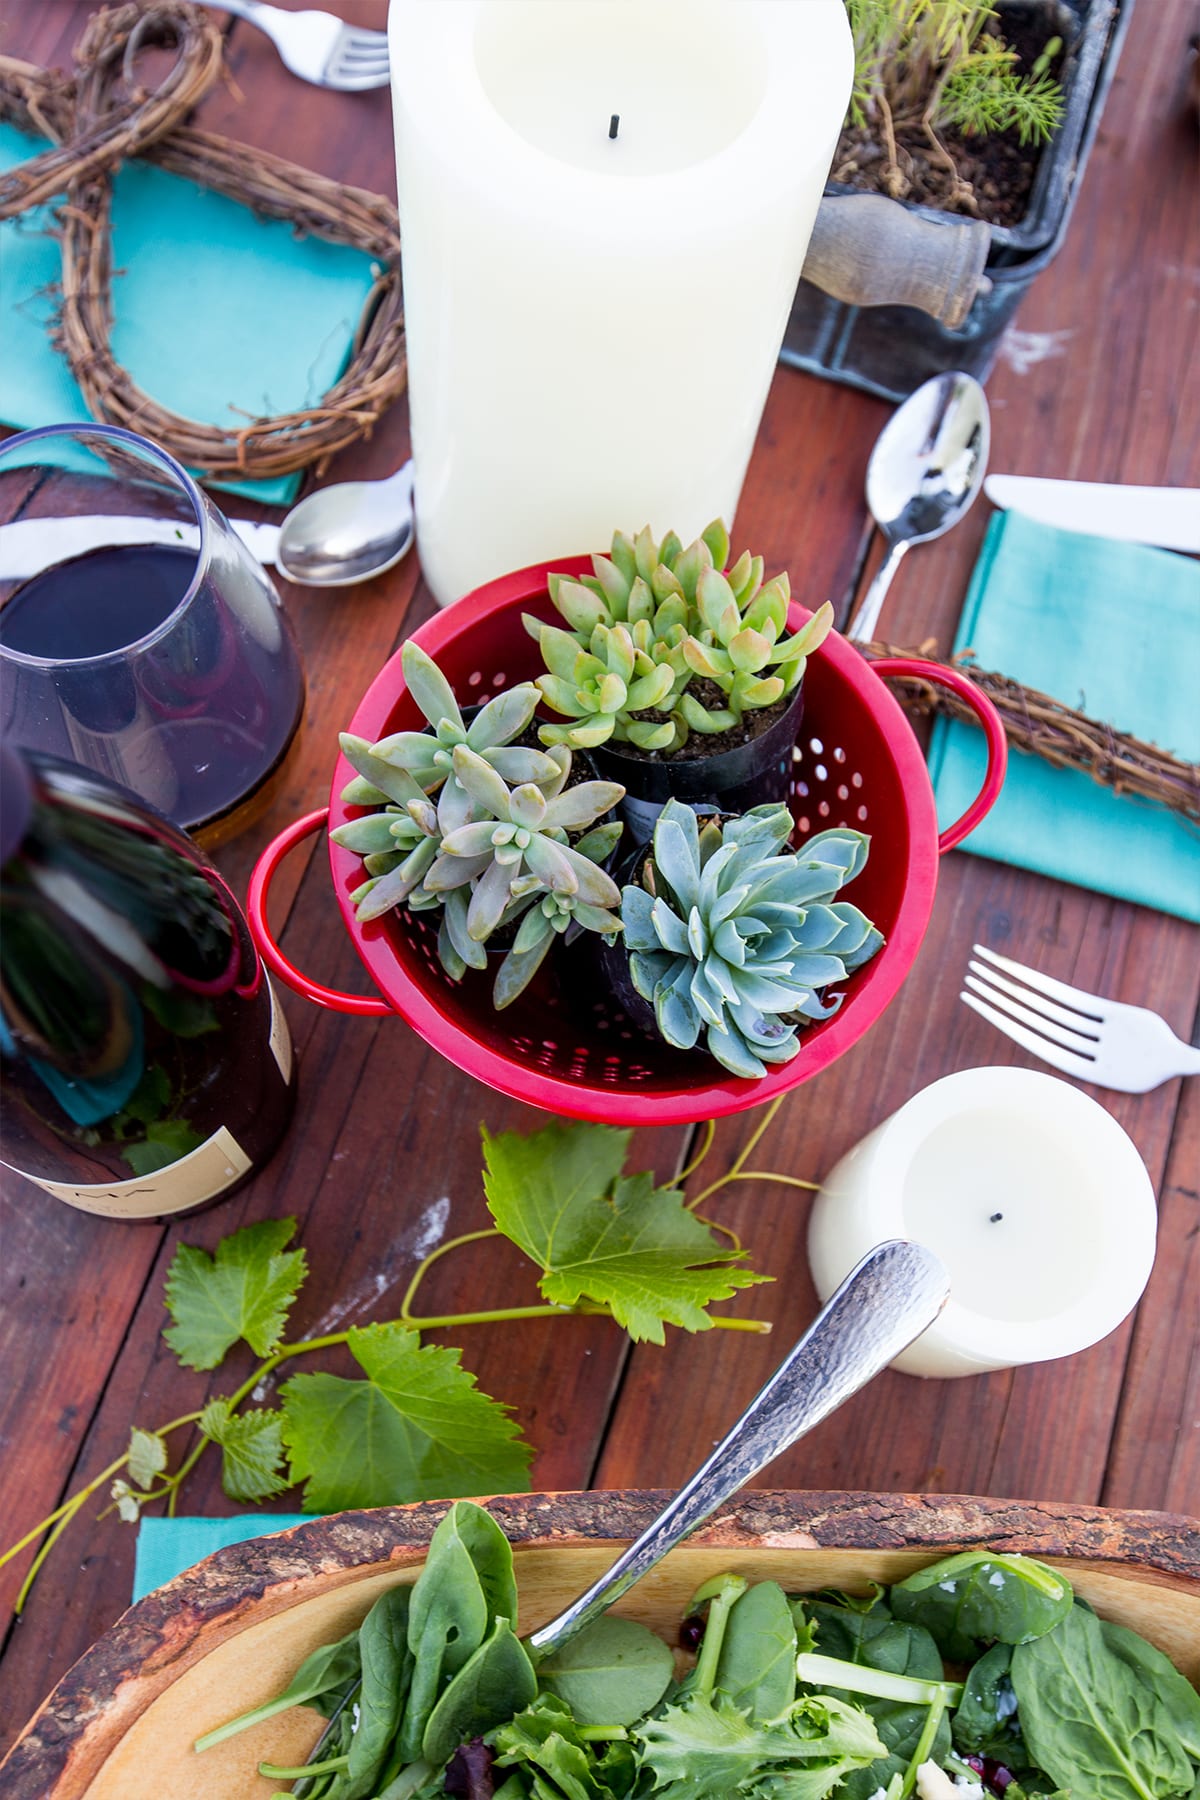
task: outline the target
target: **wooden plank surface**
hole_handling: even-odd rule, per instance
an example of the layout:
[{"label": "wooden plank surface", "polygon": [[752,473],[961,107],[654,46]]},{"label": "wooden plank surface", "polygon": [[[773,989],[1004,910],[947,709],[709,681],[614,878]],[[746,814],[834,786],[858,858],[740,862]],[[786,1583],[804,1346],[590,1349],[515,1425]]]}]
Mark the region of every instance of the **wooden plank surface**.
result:
[{"label": "wooden plank surface", "polygon": [[[131,1421],[153,1424],[204,1401],[208,1379],[180,1371],[160,1340],[162,1275],[178,1240],[207,1245],[248,1219],[294,1214],[314,1268],[296,1324],[375,1318],[407,1280],[421,1234],[466,1232],[484,1223],[476,1126],[533,1128],[539,1116],[469,1083],[396,1021],[346,1020],[285,1000],[302,1066],[297,1122],[274,1162],[240,1197],[181,1228],[120,1228],[67,1211],[13,1180],[0,1198],[0,1354],[12,1374],[0,1393],[0,1512],[9,1527],[27,1527],[119,1453]],[[1200,224],[1193,203],[1194,124],[1183,106],[1188,0],[1139,7],[1065,250],[1028,297],[990,387],[996,469],[1148,483],[1199,481],[1194,430],[1200,307]],[[1095,1092],[1134,1137],[1162,1194],[1159,1264],[1137,1317],[1091,1352],[1059,1364],[948,1384],[888,1375],[770,1471],[770,1486],[907,1489],[1200,1510],[1200,1351],[1197,1347],[1200,1088],[1172,1083],[1143,1098]],[[1195,1029],[1200,973],[1194,927],[957,853],[943,863],[932,928],[904,992],[872,1036],[787,1102],[753,1162],[812,1179],[919,1087],[954,1068],[1027,1059],[956,1002],[969,945],[978,938],[1087,987],[1157,1006],[1184,1037]],[[775,1319],[771,1339],[722,1332],[634,1352],[606,1321],[579,1319],[463,1332],[464,1360],[489,1391],[510,1402],[538,1450],[537,1487],[668,1485],[687,1475],[816,1310],[805,1255],[806,1196],[753,1182],[720,1195],[717,1215],[737,1229],[778,1282],[729,1308]],[[735,534],[790,571],[799,597],[847,605],[871,542],[860,493],[866,457],[889,408],[864,396],[781,369],[771,391]],[[310,677],[307,731],[269,813],[218,858],[239,891],[268,836],[327,797],[333,743],[378,666],[431,607],[415,560],[350,593],[284,588]],[[394,194],[387,94],[351,98],[300,87],[250,26],[229,25],[231,86],[208,96],[199,122],[357,184]],[[61,1672],[119,1613],[128,1597],[134,1535],[113,1521],[81,1520],[59,1546],[4,1654],[0,1748]],[[885,623],[894,642],[949,644],[987,514],[982,504],[951,537],[912,555],[899,574]],[[364,992],[365,982],[333,905],[323,853],[313,841],[278,878],[276,923],[290,956],[316,977]],[[66,64],[91,0],[0,0],[0,47],[36,60]],[[440,1265],[428,1299],[454,1310],[526,1278],[485,1243]],[[329,478],[386,473],[408,454],[406,408],[397,406],[372,439],[340,457]],[[187,1511],[230,1512],[210,1461],[201,1463],[184,1499]],[[635,1154],[665,1174],[679,1163],[682,1132],[643,1133]],[[725,1169],[754,1122],[726,1122],[699,1182]],[[346,18],[382,27],[384,0],[344,0]]]}]

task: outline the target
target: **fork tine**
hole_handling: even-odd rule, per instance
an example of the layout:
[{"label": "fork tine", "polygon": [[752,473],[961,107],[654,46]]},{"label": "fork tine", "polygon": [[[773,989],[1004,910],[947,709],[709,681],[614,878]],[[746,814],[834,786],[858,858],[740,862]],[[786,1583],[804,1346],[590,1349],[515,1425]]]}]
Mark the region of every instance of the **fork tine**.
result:
[{"label": "fork tine", "polygon": [[388,86],[391,76],[387,70],[365,73],[356,65],[344,66],[340,64],[326,70],[326,82],[340,91],[351,92],[363,92]]},{"label": "fork tine", "polygon": [[1038,992],[1048,996],[1100,1023],[1104,1021],[1107,1003],[1101,997],[1073,987],[1001,955],[978,943],[972,946],[973,953],[1013,975]]},{"label": "fork tine", "polygon": [[998,990],[1029,1007],[1042,1018],[1054,1021],[1071,1032],[1094,1043],[1099,1043],[1100,1023],[1081,1013],[1061,1006],[1028,986],[1019,986],[983,963],[969,961],[968,973],[980,979],[975,985],[983,992],[982,983],[986,983],[989,989]]},{"label": "fork tine", "polygon": [[376,47],[345,44],[339,47],[337,60],[342,63],[364,64],[377,68],[388,67],[388,58],[386,44]]},{"label": "fork tine", "polygon": [[1064,1050],[1007,1017],[970,993],[960,992],[960,1000],[1004,1034],[1008,1036],[1036,1057],[1061,1071],[1078,1079],[1091,1079],[1091,1064],[1083,1057]]},{"label": "fork tine", "polygon": [[387,58],[387,33],[363,31],[348,33],[343,40],[342,48],[353,53],[374,54]]},{"label": "fork tine", "polygon": [[1083,1058],[1094,1061],[1098,1050],[1098,1040],[1075,1031],[1063,1029],[1034,1008],[1011,1000],[998,990],[970,975],[966,979],[966,986],[1004,1013],[1055,1043]]}]

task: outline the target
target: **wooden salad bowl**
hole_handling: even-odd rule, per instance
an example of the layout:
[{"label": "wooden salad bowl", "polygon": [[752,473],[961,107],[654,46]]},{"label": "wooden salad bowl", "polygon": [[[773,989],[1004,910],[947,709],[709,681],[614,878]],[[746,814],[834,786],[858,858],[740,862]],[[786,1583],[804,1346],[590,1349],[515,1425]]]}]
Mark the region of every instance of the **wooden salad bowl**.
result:
[{"label": "wooden salad bowl", "polygon": [[[132,1607],[59,1683],[0,1767],[0,1795],[16,1800],[265,1800],[279,1785],[257,1777],[257,1761],[303,1762],[324,1723],[314,1711],[295,1708],[197,1757],[191,1746],[199,1734],[282,1691],[310,1650],[353,1629],[386,1585],[415,1579],[444,1502],[328,1516],[271,1537],[224,1549]],[[1038,1557],[1057,1567],[1098,1612],[1143,1634],[1200,1684],[1200,1522],[1166,1514],[945,1496],[773,1492],[748,1490],[641,1581],[615,1608],[673,1638],[691,1593],[709,1576],[730,1568],[752,1579],[773,1578],[792,1591],[896,1580],[955,1550],[984,1547]],[[642,1531],[669,1496],[655,1491],[508,1496],[485,1503],[514,1545],[524,1632],[546,1621],[607,1567],[619,1549]]]}]

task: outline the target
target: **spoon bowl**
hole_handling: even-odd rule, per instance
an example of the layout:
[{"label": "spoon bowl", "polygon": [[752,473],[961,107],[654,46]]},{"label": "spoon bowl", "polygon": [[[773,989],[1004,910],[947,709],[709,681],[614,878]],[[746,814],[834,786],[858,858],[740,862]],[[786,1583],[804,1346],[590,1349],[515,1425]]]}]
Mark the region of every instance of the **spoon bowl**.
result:
[{"label": "spoon bowl", "polygon": [[990,444],[990,420],[985,392],[972,375],[947,371],[928,380],[901,405],[880,434],[867,467],[866,486],[867,507],[890,547],[846,633],[854,641],[869,641],[875,632],[886,593],[902,556],[912,544],[929,541],[947,532],[971,507],[983,482]]},{"label": "spoon bowl", "polygon": [[330,587],[351,585],[379,575],[399,562],[413,544],[414,528],[412,462],[384,480],[339,483],[309,495],[288,513],[280,528],[275,564],[285,578],[301,585]]}]

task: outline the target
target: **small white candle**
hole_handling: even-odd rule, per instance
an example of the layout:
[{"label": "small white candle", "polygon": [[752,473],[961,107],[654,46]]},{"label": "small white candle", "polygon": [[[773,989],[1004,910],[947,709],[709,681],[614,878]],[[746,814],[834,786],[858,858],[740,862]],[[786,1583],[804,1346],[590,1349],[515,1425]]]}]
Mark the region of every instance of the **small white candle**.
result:
[{"label": "small white candle", "polygon": [[732,520],[849,93],[853,53],[843,0],[391,0],[389,21],[419,540],[424,575],[442,605],[496,575],[538,560],[607,545],[614,529],[676,529],[688,542],[716,515]]},{"label": "small white candle", "polygon": [[1130,1138],[1102,1106],[1069,1083],[1039,1072],[1011,1067],[986,1067],[952,1074],[920,1092],[837,1164],[813,1206],[808,1250],[817,1291],[826,1300],[863,1255],[880,1242],[897,1237],[916,1238],[938,1254],[951,1274],[951,1297],[940,1318],[892,1366],[924,1376],[957,1376],[1048,1360],[1084,1349],[1110,1333],[1136,1305],[1149,1277],[1155,1252],[1156,1204],[1148,1171]]}]

